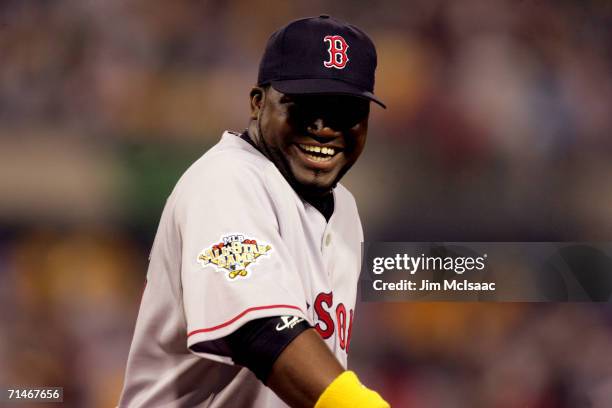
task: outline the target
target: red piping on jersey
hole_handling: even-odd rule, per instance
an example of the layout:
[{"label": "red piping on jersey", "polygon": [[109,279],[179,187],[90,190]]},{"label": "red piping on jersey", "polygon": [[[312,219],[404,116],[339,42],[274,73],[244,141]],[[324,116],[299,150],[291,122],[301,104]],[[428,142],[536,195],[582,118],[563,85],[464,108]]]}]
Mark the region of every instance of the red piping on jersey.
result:
[{"label": "red piping on jersey", "polygon": [[268,305],[266,306],[261,306],[249,308],[245,310],[233,318],[219,325],[208,328],[199,329],[192,331],[188,333],[187,337],[198,333],[209,332],[217,330],[227,326],[231,324],[245,315],[250,312],[260,310],[280,308],[286,308],[295,309],[301,311],[299,307],[291,305]]}]

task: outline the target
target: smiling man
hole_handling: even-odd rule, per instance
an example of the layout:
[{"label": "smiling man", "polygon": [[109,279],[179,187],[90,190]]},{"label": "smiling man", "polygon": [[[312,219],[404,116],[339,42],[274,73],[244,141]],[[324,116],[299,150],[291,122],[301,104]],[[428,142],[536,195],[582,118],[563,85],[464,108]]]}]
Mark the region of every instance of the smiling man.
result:
[{"label": "smiling man", "polygon": [[145,289],[128,361],[120,407],[315,407],[319,408],[344,407],[382,408],[389,406],[377,393],[362,386],[354,373],[346,370],[353,322],[363,233],[353,197],[339,181],[361,155],[366,141],[370,101],[385,107],[373,94],[376,52],[372,41],[360,29],[327,16],[292,21],[271,36],[261,61],[257,85],[250,91],[250,123],[244,133],[225,132],[220,142],[194,163],[178,182],[164,209],[152,251]]}]

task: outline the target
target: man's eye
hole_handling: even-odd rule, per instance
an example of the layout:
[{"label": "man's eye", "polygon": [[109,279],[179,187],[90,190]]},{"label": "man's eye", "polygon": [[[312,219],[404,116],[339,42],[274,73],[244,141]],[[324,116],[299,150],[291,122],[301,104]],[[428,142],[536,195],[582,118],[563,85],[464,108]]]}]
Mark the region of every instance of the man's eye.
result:
[{"label": "man's eye", "polygon": [[281,104],[289,104],[294,103],[294,99],[286,95],[282,95],[284,96],[281,96],[280,100],[279,100]]},{"label": "man's eye", "polygon": [[368,113],[368,109],[358,106],[348,106],[338,112],[338,117],[342,125],[347,128],[351,128],[357,124],[367,117]]}]

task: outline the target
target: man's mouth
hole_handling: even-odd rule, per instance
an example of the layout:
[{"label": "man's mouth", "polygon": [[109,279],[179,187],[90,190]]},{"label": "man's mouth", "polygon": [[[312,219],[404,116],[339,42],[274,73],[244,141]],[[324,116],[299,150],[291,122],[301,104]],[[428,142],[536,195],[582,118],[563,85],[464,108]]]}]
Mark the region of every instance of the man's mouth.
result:
[{"label": "man's mouth", "polygon": [[323,146],[315,146],[303,144],[298,144],[299,149],[303,152],[306,157],[316,162],[323,162],[330,161],[338,152],[339,154],[339,149],[331,147]]}]

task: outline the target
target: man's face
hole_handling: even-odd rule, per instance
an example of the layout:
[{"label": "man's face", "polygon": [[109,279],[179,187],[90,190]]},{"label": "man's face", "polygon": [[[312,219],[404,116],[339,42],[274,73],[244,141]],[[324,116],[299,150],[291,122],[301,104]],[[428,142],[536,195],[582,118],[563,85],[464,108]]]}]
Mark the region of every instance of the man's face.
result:
[{"label": "man's face", "polygon": [[363,150],[366,140],[369,110],[369,101],[357,97],[337,95],[285,95],[269,87],[258,95],[258,87],[251,94],[251,115],[258,133],[254,140],[260,148],[275,164],[287,180],[303,195],[314,196],[325,194],[332,188],[356,161]]}]

